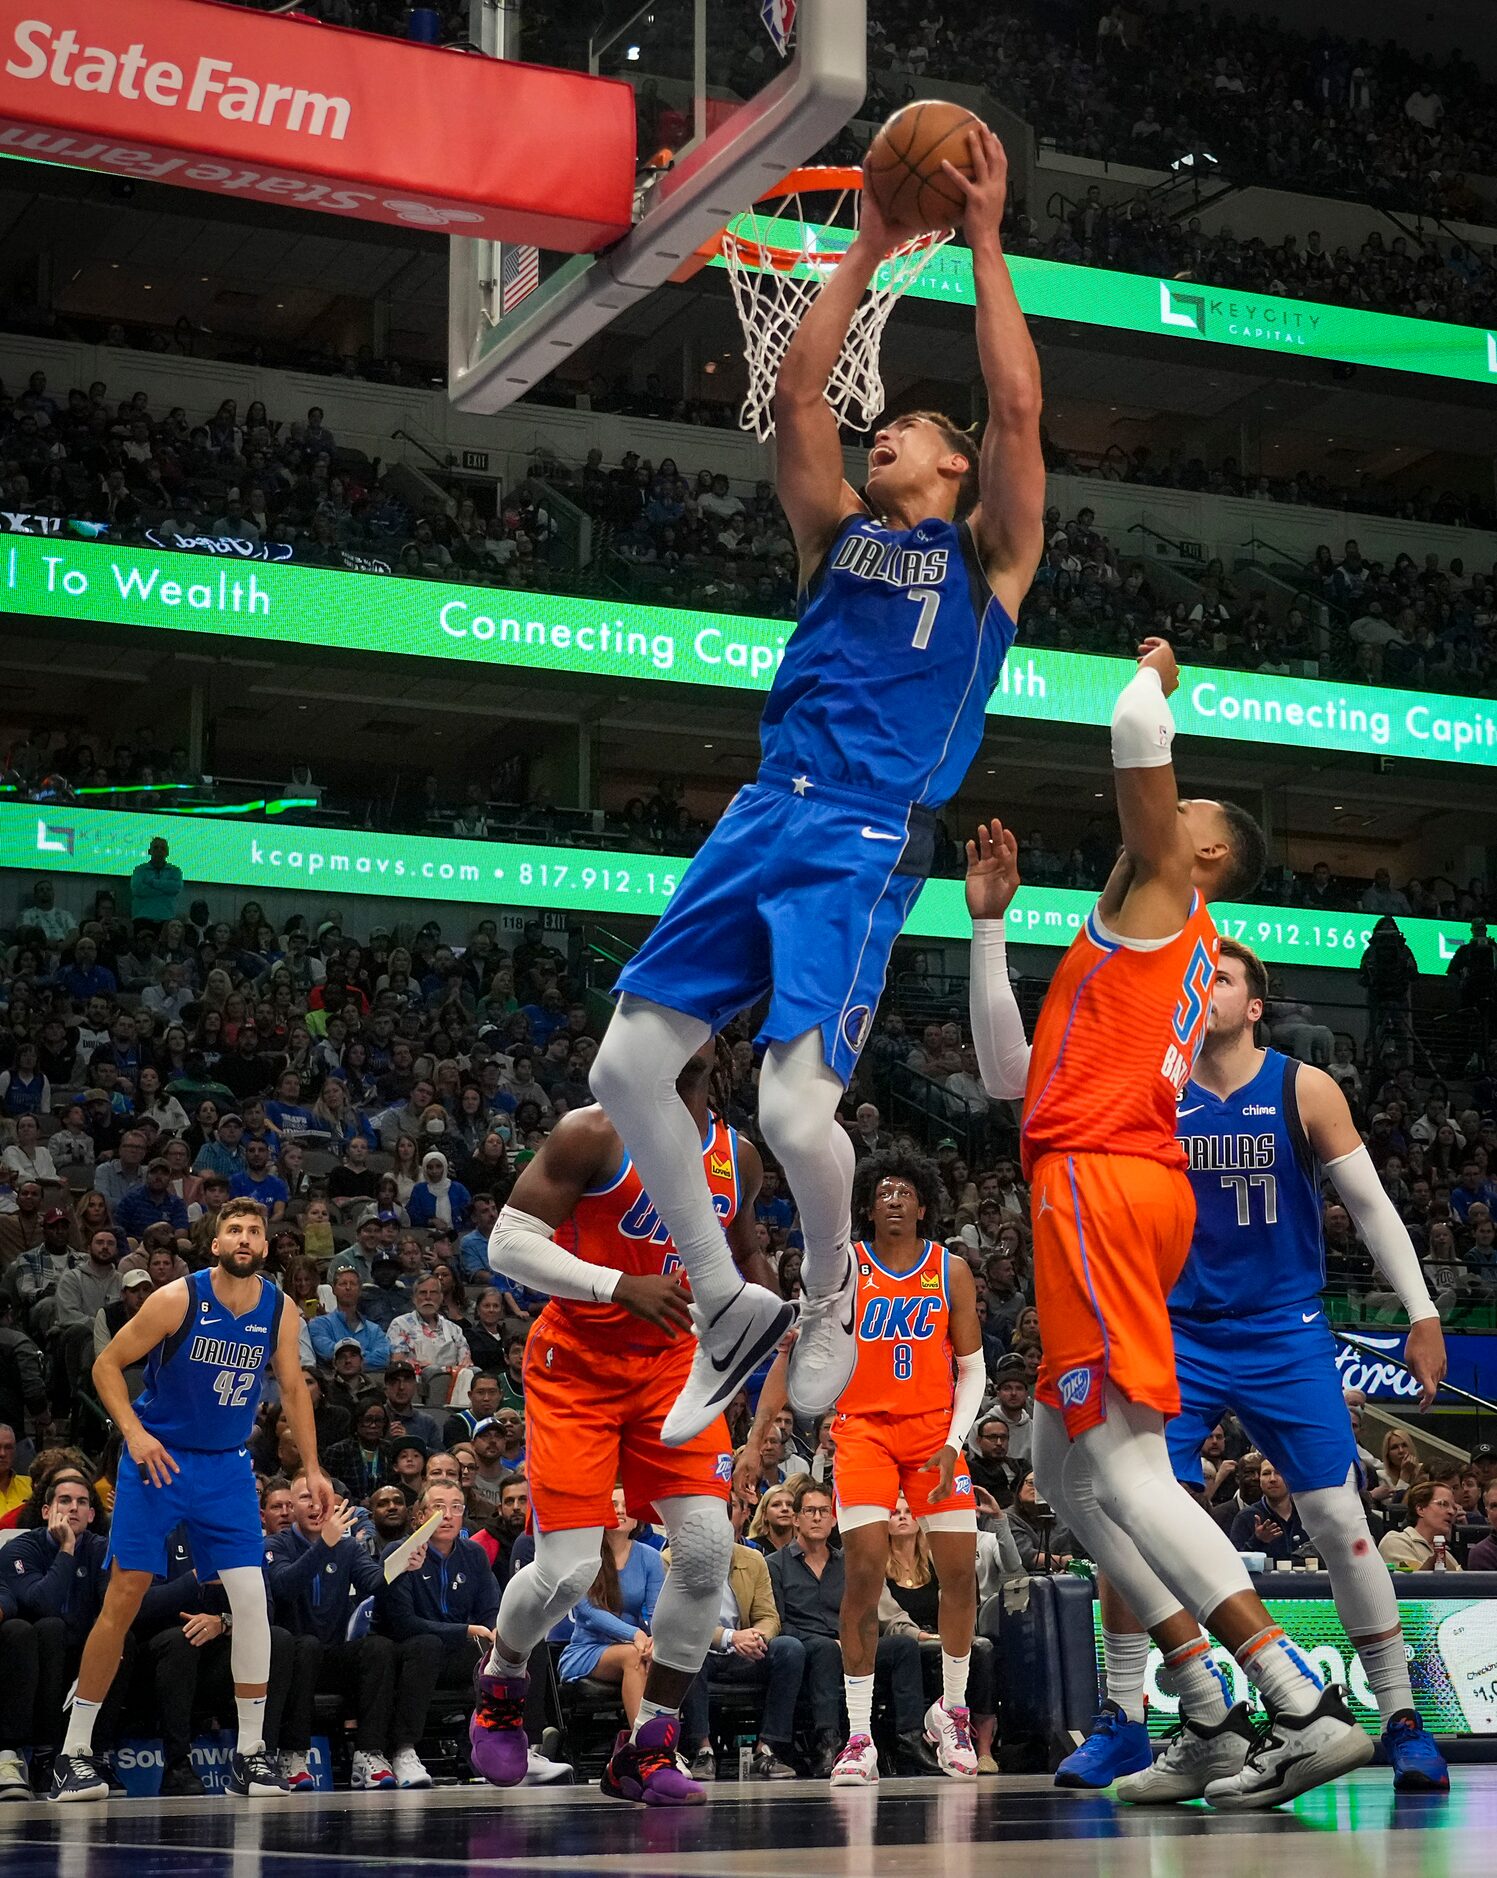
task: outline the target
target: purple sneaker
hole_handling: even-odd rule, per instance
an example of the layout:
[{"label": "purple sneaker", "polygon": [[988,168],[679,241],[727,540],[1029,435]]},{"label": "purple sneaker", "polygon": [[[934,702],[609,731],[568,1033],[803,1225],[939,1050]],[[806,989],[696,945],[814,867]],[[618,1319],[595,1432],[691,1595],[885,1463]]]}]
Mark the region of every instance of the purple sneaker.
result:
[{"label": "purple sneaker", "polygon": [[663,1714],[646,1723],[632,1743],[625,1732],[620,1732],[611,1758],[600,1782],[604,1794],[656,1807],[682,1807],[705,1804],[706,1796],[703,1787],[685,1776],[676,1762],[676,1752],[679,1736],[679,1720]]},{"label": "purple sneaker", "polygon": [[528,1675],[522,1670],[511,1676],[476,1675],[476,1702],[469,1729],[471,1761],[476,1771],[493,1784],[503,1787],[517,1786],[525,1780],[530,1746],[524,1728],[524,1707],[528,1686]]}]

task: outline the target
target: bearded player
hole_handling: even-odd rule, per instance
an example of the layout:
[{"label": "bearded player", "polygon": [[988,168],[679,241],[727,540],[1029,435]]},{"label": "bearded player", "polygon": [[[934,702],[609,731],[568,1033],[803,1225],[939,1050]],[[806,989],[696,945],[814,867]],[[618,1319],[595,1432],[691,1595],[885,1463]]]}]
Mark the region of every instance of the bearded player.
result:
[{"label": "bearded player", "polygon": [[1007,163],[998,140],[985,130],[972,139],[973,176],[947,172],[964,192],[963,226],[973,254],[978,349],[989,405],[981,446],[939,413],[906,414],[877,431],[863,494],[847,483],[837,424],[824,394],[856,308],[884,256],[907,232],[886,225],[870,191],[863,191],[859,233],[797,328],[780,369],[775,398],[778,493],[796,539],[800,569],[799,616],[763,712],[759,776],[735,797],[648,940],[617,980],[622,997],[592,1070],[592,1087],[629,1148],[690,1275],[699,1348],[685,1388],[663,1429],[667,1443],[689,1440],[713,1420],[791,1325],[794,1311],[771,1292],[743,1283],[702,1177],[698,1142],[674,1092],[679,1067],[725,1019],[768,996],[758,1117],[798,1207],[804,1242],[804,1323],[790,1363],[790,1399],[805,1417],[828,1411],[846,1386],[856,1355],[849,1225],[854,1153],[835,1117],[882,992],[891,947],[932,864],[937,811],[958,789],[983,735],[986,707],[1015,634],[1014,620],[1043,549],[1044,486],[1038,361],[999,246]]},{"label": "bearded player", "polygon": [[[733,1534],[726,1510],[732,1471],[731,1439],[722,1414],[689,1442],[666,1447],[660,1431],[692,1360],[690,1297],[673,1244],[631,1158],[602,1109],[592,1105],[565,1115],[518,1179],[490,1238],[490,1262],[495,1272],[551,1297],[528,1340],[525,1362],[526,1445],[535,1559],[511,1577],[500,1606],[494,1648],[483,1670],[470,1735],[475,1766],[496,1785],[518,1785],[526,1776],[529,1749],[523,1723],[528,1654],[593,1585],[605,1529],[614,1527],[613,1491],[621,1482],[631,1516],[663,1523],[671,1539],[671,1564],[650,1626],[653,1650],[635,1725],[619,1738],[601,1784],[606,1794],[655,1806],[701,1805],[706,1795],[676,1765],[680,1704],[710,1645],[732,1556]],[[739,1265],[762,1283],[770,1276],[754,1235],[753,1203],[763,1177],[759,1156],[708,1105],[716,1045],[709,1039],[694,1052],[677,1079],[678,1100],[694,1134],[705,1183]]]},{"label": "bearded player", "polygon": [[[264,1750],[263,1722],[272,1651],[262,1558],[263,1538],[254,1472],[248,1451],[267,1371],[273,1371],[293,1439],[303,1459],[309,1489],[326,1514],[337,1498],[318,1464],[313,1413],[299,1354],[300,1315],[261,1273],[268,1254],[265,1207],[251,1199],[234,1199],[220,1210],[211,1247],[214,1264],[157,1290],[93,1361],[93,1386],[128,1449],[118,1474],[109,1545],[111,1571],[102,1608],[84,1648],[67,1733],[55,1767],[51,1798],[65,1802],[103,1800],[110,1791],[102,1758],[92,1747],[93,1727],[118,1669],[125,1637],[154,1578],[166,1572],[168,1534],[185,1523],[200,1580],[219,1579],[229,1603],[231,1664],[238,1726],[227,1779],[230,1792],[264,1798],[286,1791],[274,1758]],[[146,1385],[132,1406],[123,1371],[146,1364]]]},{"label": "bearded player", "polygon": [[[1269,1719],[1247,1742],[1233,1719],[1243,1766],[1209,1782],[1204,1796],[1217,1808],[1239,1810],[1276,1804],[1365,1762],[1374,1750],[1337,1688],[1324,1688],[1269,1616],[1224,1532],[1174,1478],[1162,1427],[1180,1408],[1167,1300],[1185,1264],[1196,1213],[1184,1152],[1175,1136],[1176,1111],[1206,1030],[1219,941],[1205,901],[1240,896],[1259,879],[1265,851],[1261,830],[1234,804],[1178,798],[1172,761],[1174,727],[1167,700],[1179,682],[1174,654],[1163,640],[1149,639],[1113,713],[1111,749],[1124,850],[1090,917],[1058,967],[1037,1022],[1023,1095],[1022,1147],[1034,1213],[1036,1298],[1045,1353],[1035,1402],[1035,1482],[1158,1641],[1188,1713],[1219,1700],[1220,1683],[1199,1629],[1202,1623],[1226,1645],[1262,1695]],[[969,848],[969,907],[974,916],[973,984],[991,992],[1006,969],[1001,924],[988,908],[982,847]],[[1014,1047],[983,1025],[997,1094]]]},{"label": "bearded player", "polygon": [[[889,1552],[888,1523],[901,1493],[926,1534],[939,1586],[943,1696],[926,1712],[924,1728],[943,1772],[956,1779],[976,1778],[977,1764],[967,1702],[967,1684],[976,1619],[977,1529],[973,1487],[960,1457],[981,1406],[985,1372],[973,1277],[967,1264],[924,1236],[923,1223],[940,1217],[941,1191],[934,1166],[912,1155],[881,1151],[863,1162],[854,1192],[854,1217],[871,1222],[871,1238],[852,1247],[857,1276],[856,1365],[838,1401],[834,1428],[837,1519],[847,1573],[839,1625],[850,1736],[830,1771],[832,1786],[866,1786],[878,1780],[878,1754],[870,1736],[879,1605]],[[785,1402],[786,1357],[779,1358],[764,1386],[742,1463],[746,1477],[758,1478],[761,1436]]]}]

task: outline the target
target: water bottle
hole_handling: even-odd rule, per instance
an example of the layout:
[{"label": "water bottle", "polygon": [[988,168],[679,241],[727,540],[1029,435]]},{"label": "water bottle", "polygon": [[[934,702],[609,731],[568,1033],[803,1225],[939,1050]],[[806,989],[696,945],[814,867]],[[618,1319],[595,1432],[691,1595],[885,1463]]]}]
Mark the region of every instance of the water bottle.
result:
[{"label": "water bottle", "polygon": [[1432,1541],[1433,1551],[1432,1569],[1437,1572],[1444,1572],[1448,1570],[1447,1559],[1447,1542],[1443,1535],[1435,1535]]},{"label": "water bottle", "polygon": [[742,1734],[737,1737],[738,1763],[738,1778],[741,1783],[747,1783],[752,1777],[752,1760],[756,1737],[748,1734]]}]

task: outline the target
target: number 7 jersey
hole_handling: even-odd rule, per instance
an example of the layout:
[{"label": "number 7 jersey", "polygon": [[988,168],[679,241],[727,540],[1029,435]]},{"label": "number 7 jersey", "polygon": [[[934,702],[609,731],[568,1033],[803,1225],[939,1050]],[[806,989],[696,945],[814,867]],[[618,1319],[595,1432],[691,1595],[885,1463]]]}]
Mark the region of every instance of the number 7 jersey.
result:
[{"label": "number 7 jersey", "polygon": [[1325,1277],[1318,1167],[1299,1114],[1297,1086],[1300,1063],[1269,1048],[1254,1078],[1223,1100],[1191,1080],[1183,1092],[1176,1122],[1196,1203],[1196,1222],[1187,1261],[1168,1301],[1171,1314],[1204,1320],[1251,1315],[1298,1305],[1317,1308]]}]

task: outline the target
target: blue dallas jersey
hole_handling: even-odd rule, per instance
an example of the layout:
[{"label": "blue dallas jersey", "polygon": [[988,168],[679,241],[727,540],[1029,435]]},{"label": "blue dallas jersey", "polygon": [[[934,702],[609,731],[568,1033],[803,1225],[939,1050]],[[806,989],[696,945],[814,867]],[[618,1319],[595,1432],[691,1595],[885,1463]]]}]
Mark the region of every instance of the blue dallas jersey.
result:
[{"label": "blue dallas jersey", "polygon": [[188,1305],[182,1324],[149,1355],[144,1389],[134,1406],[143,1426],[167,1446],[211,1453],[245,1448],[253,1432],[265,1375],[274,1355],[285,1296],[261,1276],[258,1302],[247,1312],[235,1318],[218,1299],[206,1268],[187,1277]]},{"label": "blue dallas jersey", "polygon": [[1257,1073],[1250,1082],[1223,1101],[1191,1079],[1185,1086],[1178,1112],[1177,1134],[1185,1150],[1198,1213],[1189,1256],[1169,1300],[1170,1314],[1199,1319],[1249,1315],[1316,1302],[1326,1282],[1318,1169],[1299,1117],[1296,1087],[1299,1062],[1269,1048]]},{"label": "blue dallas jersey", "polygon": [[798,619],[763,713],[760,740],[765,767],[787,774],[802,774],[876,798],[937,808],[956,794],[982,739],[987,702],[1015,636],[1015,625],[990,590],[968,524],[932,518],[909,530],[889,530],[860,513],[847,517],[801,596]]}]

